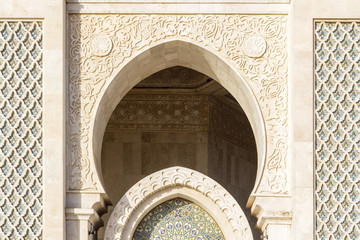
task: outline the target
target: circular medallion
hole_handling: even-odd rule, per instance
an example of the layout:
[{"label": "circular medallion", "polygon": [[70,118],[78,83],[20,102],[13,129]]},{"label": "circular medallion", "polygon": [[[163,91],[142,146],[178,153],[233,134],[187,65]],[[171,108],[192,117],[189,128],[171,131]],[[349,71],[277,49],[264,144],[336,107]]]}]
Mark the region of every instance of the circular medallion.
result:
[{"label": "circular medallion", "polygon": [[262,36],[258,35],[254,35],[247,37],[244,41],[243,46],[243,50],[244,52],[247,56],[255,58],[260,57],[265,53],[266,49],[266,42],[264,38]]},{"label": "circular medallion", "polygon": [[112,42],[110,37],[106,35],[102,34],[101,35],[97,35],[93,37],[90,44],[92,53],[97,56],[104,56],[110,53],[110,52],[112,48]]}]

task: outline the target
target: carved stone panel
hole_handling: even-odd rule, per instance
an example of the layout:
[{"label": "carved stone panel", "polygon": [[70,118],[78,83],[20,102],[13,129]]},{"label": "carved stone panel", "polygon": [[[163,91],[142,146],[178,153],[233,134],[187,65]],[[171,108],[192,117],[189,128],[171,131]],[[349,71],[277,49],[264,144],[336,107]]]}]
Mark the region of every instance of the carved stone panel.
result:
[{"label": "carved stone panel", "polygon": [[[228,62],[244,77],[254,93],[261,108],[266,127],[266,157],[260,183],[254,192],[261,194],[288,193],[289,187],[286,161],[288,148],[288,130],[287,47],[287,16],[283,15],[124,15],[110,14],[106,15],[84,14],[70,14],[69,19],[69,117],[68,146],[69,150],[68,189],[73,190],[101,190],[91,150],[92,134],[91,130],[94,123],[95,110],[106,87],[116,73],[128,63],[131,58],[135,56],[144,49],[165,41],[182,40],[193,43],[219,55]],[[105,35],[104,39],[110,39],[101,44],[95,41],[93,37],[100,34]],[[251,36],[257,36],[254,43]]]}]

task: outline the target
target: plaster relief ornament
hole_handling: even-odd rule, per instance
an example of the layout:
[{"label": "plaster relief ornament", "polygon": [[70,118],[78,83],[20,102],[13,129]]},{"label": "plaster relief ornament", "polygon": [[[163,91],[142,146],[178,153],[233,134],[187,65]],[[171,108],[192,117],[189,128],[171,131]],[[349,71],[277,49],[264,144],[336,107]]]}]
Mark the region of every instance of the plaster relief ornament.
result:
[{"label": "plaster relief ornament", "polygon": [[[69,162],[69,190],[96,191],[100,189],[100,181],[96,180],[97,176],[92,149],[92,126],[101,97],[112,80],[112,76],[124,68],[129,61],[143,51],[159,44],[176,40],[192,43],[203,48],[208,51],[212,51],[225,59],[242,75],[251,88],[259,103],[264,118],[266,131],[266,157],[264,161],[262,175],[255,192],[265,194],[287,194],[289,186],[287,173],[288,167],[286,163],[288,147],[288,100],[287,77],[288,73],[287,62],[287,17],[283,15],[136,15],[126,15],[110,14],[106,15],[86,14],[71,14],[69,20],[70,35],[69,66]],[[261,57],[266,51],[266,58]]]},{"label": "plaster relief ornament", "polygon": [[91,51],[94,55],[99,56],[105,56],[109,54],[112,48],[112,42],[110,37],[106,35],[102,34],[101,34],[93,37],[90,44],[91,44]]},{"label": "plaster relief ornament", "polygon": [[262,56],[265,53],[266,49],[266,42],[264,38],[262,36],[258,35],[254,35],[247,37],[244,41],[243,46],[243,50],[246,55],[253,58],[257,58]]}]

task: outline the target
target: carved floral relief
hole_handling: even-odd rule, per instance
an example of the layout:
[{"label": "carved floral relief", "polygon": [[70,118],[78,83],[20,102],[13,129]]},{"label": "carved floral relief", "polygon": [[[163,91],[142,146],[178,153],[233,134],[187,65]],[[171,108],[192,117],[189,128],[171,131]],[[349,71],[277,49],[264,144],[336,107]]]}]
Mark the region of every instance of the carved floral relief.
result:
[{"label": "carved floral relief", "polygon": [[99,99],[112,75],[124,66],[130,58],[146,47],[151,46],[165,40],[184,40],[194,43],[219,54],[241,73],[252,89],[261,108],[266,127],[267,149],[265,167],[260,185],[256,188],[256,193],[287,193],[289,188],[286,162],[288,147],[288,130],[287,47],[286,30],[287,16],[283,15],[120,15],[70,14],[69,19],[69,68],[69,103],[68,107],[69,115],[68,147],[69,157],[69,176],[68,189],[73,190],[99,190],[99,184],[96,179],[96,170],[92,160],[90,149],[91,126],[95,113],[95,106],[99,103]]}]

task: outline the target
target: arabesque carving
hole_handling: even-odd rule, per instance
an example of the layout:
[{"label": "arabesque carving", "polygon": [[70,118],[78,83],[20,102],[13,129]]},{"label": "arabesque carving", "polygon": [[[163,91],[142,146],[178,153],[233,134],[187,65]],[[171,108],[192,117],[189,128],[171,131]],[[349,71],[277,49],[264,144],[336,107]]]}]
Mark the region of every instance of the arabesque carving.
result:
[{"label": "arabesque carving", "polygon": [[216,182],[210,178],[198,172],[182,167],[173,167],[171,168],[165,169],[152,174],[146,177],[141,180],[131,188],[128,191],[120,200],[115,207],[112,213],[106,228],[104,239],[108,240],[113,239],[122,239],[122,234],[134,210],[146,199],[151,195],[159,192],[164,189],[176,187],[184,187],[192,189],[201,193],[205,196],[213,201],[226,216],[228,222],[226,223],[231,225],[233,234],[233,239],[253,240],[249,224],[246,217],[234,198],[222,187]]},{"label": "arabesque carving", "polygon": [[[266,126],[267,148],[267,155],[261,183],[254,192],[261,193],[288,193],[288,180],[286,163],[288,130],[287,50],[286,27],[288,18],[284,15],[118,15],[72,14],[69,18],[69,121],[69,189],[76,190],[99,190],[99,184],[96,179],[95,170],[90,150],[91,126],[99,99],[112,75],[124,66],[130,58],[146,47],[153,46],[161,41],[182,40],[195,43],[220,55],[235,67],[245,78],[256,96],[262,111]],[[266,42],[266,50],[261,57],[253,58],[246,55],[243,50],[245,38],[256,35],[261,36]],[[92,52],[91,47],[92,36],[102,33],[108,36],[112,42],[111,51],[105,56],[98,56]]]}]

